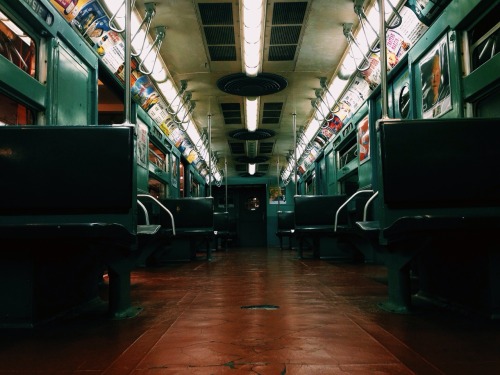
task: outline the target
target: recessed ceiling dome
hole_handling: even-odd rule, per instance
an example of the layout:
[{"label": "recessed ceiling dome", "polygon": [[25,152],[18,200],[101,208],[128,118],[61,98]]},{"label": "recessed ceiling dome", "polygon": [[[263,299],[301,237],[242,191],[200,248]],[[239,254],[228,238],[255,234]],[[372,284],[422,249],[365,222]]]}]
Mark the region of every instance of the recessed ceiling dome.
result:
[{"label": "recessed ceiling dome", "polygon": [[261,73],[254,77],[249,77],[242,73],[237,73],[222,77],[217,82],[217,87],[221,90],[227,93],[241,96],[254,97],[277,93],[287,87],[288,82],[282,77],[278,75],[269,73]]},{"label": "recessed ceiling dome", "polygon": [[261,140],[269,138],[275,136],[276,133],[272,130],[266,129],[258,129],[252,132],[249,131],[245,129],[239,129],[237,130],[231,131],[229,134],[230,137],[240,140]]},{"label": "recessed ceiling dome", "polygon": [[242,163],[254,164],[261,163],[265,162],[269,160],[269,157],[265,156],[257,156],[253,157],[245,156],[240,156],[235,159],[237,162]]}]

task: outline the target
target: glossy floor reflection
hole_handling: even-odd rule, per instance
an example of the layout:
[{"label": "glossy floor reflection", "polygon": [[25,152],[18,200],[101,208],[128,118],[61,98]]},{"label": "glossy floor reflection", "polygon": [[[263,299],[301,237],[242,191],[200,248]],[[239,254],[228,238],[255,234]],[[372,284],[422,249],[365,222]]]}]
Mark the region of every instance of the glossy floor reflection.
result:
[{"label": "glossy floor reflection", "polygon": [[[377,265],[346,264],[310,259],[297,259],[293,251],[274,249],[231,249],[215,252],[211,263],[204,260],[135,270],[132,276],[132,301],[144,309],[135,319],[112,321],[105,319],[106,303],[98,302],[78,314],[64,317],[31,330],[6,330],[0,332],[0,374],[308,374],[500,374],[500,325],[496,322],[474,320],[458,313],[427,307],[415,315],[396,315],[382,311],[376,305],[386,297],[385,268]],[[242,309],[242,306],[267,307],[261,305],[273,305],[277,308]]]}]

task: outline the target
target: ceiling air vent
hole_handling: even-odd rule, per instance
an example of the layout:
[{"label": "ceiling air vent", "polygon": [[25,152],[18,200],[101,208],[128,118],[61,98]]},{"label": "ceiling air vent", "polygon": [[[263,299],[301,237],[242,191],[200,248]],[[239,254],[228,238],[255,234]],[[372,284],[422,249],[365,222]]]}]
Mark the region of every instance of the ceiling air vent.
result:
[{"label": "ceiling air vent", "polygon": [[199,3],[198,6],[207,46],[211,61],[236,61],[236,52],[232,3]]},{"label": "ceiling air vent", "polygon": [[293,61],[295,58],[295,53],[299,42],[308,2],[278,2],[274,4],[272,20],[271,33],[269,49],[268,61]]},{"label": "ceiling air vent", "polygon": [[276,134],[273,130],[265,129],[257,129],[256,131],[250,132],[248,130],[244,129],[239,129],[231,132],[229,134],[230,137],[240,140],[259,140],[266,139],[272,137]]},{"label": "ceiling air vent", "polygon": [[274,142],[259,142],[259,154],[268,154],[272,153],[274,144]]},{"label": "ceiling air vent", "polygon": [[236,172],[247,172],[248,168],[248,165],[246,164],[236,164],[235,167]]},{"label": "ceiling air vent", "polygon": [[262,124],[279,124],[282,112],[283,103],[264,103],[263,107]]},{"label": "ceiling air vent", "polygon": [[263,164],[258,164],[257,167],[257,172],[262,173],[264,174],[268,172],[269,168],[269,164],[267,163]]},{"label": "ceiling air vent", "polygon": [[245,154],[245,151],[244,142],[229,142],[229,146],[231,150],[231,153],[235,155],[240,154]]},{"label": "ceiling air vent", "polygon": [[241,107],[240,103],[221,103],[220,105],[225,125],[229,125],[242,124],[241,115]]},{"label": "ceiling air vent", "polygon": [[275,74],[267,73],[261,73],[254,77],[249,77],[243,73],[237,73],[222,77],[217,82],[217,87],[222,91],[231,94],[242,96],[254,97],[272,94],[276,93],[286,88],[288,84],[285,78]]}]

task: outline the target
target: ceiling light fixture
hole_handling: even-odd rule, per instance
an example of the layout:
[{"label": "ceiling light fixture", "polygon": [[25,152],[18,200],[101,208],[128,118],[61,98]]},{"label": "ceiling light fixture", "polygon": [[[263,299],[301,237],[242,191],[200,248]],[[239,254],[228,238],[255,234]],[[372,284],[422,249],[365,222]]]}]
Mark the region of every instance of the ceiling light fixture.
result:
[{"label": "ceiling light fixture", "polygon": [[256,164],[248,164],[248,172],[250,175],[254,175],[256,171]]},{"label": "ceiling light fixture", "polygon": [[246,127],[249,132],[253,132],[257,130],[258,116],[259,105],[260,97],[245,97],[245,102],[246,126]]},{"label": "ceiling light fixture", "polygon": [[261,70],[262,65],[263,28],[265,19],[265,0],[242,0],[241,3],[242,33],[243,37],[242,50],[243,69],[246,75],[250,77],[256,77]]}]

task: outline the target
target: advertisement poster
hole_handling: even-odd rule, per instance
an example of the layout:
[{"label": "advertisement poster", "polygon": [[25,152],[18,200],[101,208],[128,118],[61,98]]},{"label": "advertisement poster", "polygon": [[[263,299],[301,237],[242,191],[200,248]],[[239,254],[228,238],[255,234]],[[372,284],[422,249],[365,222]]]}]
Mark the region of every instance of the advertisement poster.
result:
[{"label": "advertisement poster", "polygon": [[387,30],[386,40],[387,50],[387,56],[388,68],[391,69],[395,66],[408,51],[422,36],[426,32],[428,28],[417,16],[407,3],[401,8],[399,12],[403,20],[400,26],[396,28]]},{"label": "advertisement poster", "polygon": [[167,108],[165,101],[160,98],[159,97],[159,101],[150,108],[148,112],[147,112],[152,119],[158,124],[163,124],[164,122],[169,116],[166,108]]},{"label": "advertisement poster", "polygon": [[103,62],[112,72],[116,72],[123,63],[124,59],[124,42],[121,36],[117,33],[109,28],[109,19],[103,9],[97,1],[91,1],[81,8],[81,10],[72,23],[79,31],[88,43],[94,48],[101,58]]},{"label": "advertisement poster", "polygon": [[370,142],[369,125],[368,116],[364,117],[358,124],[358,129],[357,127],[358,134],[358,138],[359,160],[359,164],[363,164],[365,162],[370,159]]},{"label": "advertisement poster", "polygon": [[156,104],[159,102],[160,98],[153,83],[150,78],[146,75],[142,75],[138,77],[132,86],[131,91],[132,98],[136,102],[147,112]]},{"label": "advertisement poster", "polygon": [[148,126],[143,123],[138,123],[137,146],[137,163],[142,166],[146,168],[148,167],[148,147],[149,143],[148,138]]},{"label": "advertisement poster", "polygon": [[369,85],[370,89],[373,90],[379,85],[381,81],[381,77],[380,60],[378,53],[371,53],[368,57],[370,64],[368,68],[360,73]]},{"label": "advertisement poster", "polygon": [[269,204],[282,204],[286,203],[286,200],[285,189],[277,186],[271,187],[273,186],[269,187]]},{"label": "advertisement poster", "polygon": [[172,163],[171,168],[171,183],[173,187],[177,187],[178,185],[178,160],[176,156],[172,155],[171,160]]},{"label": "advertisement poster", "polygon": [[449,75],[449,65],[446,35],[442,40],[423,57],[419,65],[421,77],[422,91],[422,114],[423,118],[436,118],[451,110],[452,106],[451,101],[451,95]]},{"label": "advertisement poster", "polygon": [[337,115],[333,115],[329,121],[323,126],[321,127],[320,132],[320,133],[325,139],[327,141],[334,136],[341,130],[343,126],[343,122],[342,121]]},{"label": "advertisement poster", "polygon": [[347,104],[351,112],[356,112],[359,107],[361,106],[371,93],[372,89],[368,81],[360,73],[355,76],[352,83],[343,98],[343,102]]},{"label": "advertisement poster", "polygon": [[51,2],[60,14],[70,23],[78,14],[82,8],[89,0],[51,0]]},{"label": "advertisement poster", "polygon": [[349,86],[349,91],[353,92],[353,96],[359,97],[360,102],[356,104],[356,109],[360,107],[358,106],[363,102],[369,97],[372,92],[372,90],[367,82],[363,78],[363,77],[358,74],[354,78],[350,87]]}]

